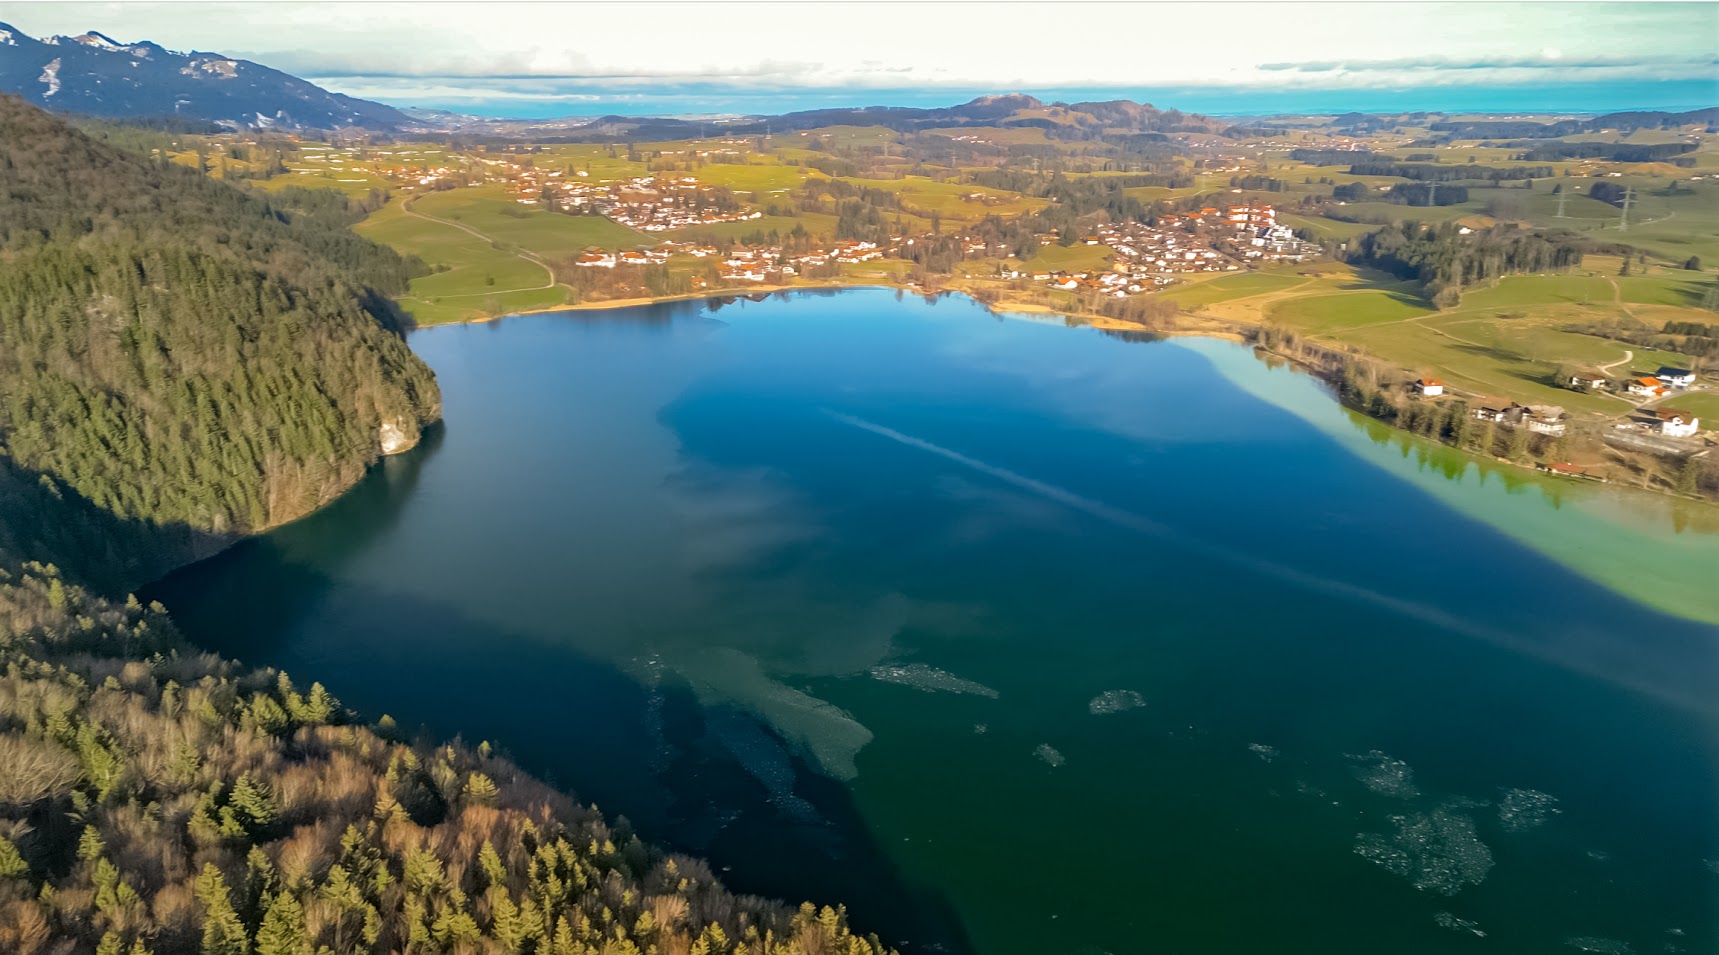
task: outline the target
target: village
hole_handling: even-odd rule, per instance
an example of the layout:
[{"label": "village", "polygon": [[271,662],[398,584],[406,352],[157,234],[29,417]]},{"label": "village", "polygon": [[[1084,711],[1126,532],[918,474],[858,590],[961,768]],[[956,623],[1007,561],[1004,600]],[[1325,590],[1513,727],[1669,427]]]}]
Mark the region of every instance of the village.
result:
[{"label": "village", "polygon": [[[1219,209],[1211,207],[1160,217],[1153,223],[1124,222],[1104,224],[1079,240],[1081,245],[1106,247],[1109,268],[1080,270],[1027,270],[1000,264],[994,278],[1025,280],[1059,291],[1088,291],[1119,298],[1154,291],[1173,284],[1180,274],[1235,272],[1259,263],[1305,261],[1322,251],[1276,221],[1276,211],[1268,205],[1255,203]],[[762,282],[771,277],[790,277],[830,263],[859,263],[887,257],[903,257],[920,238],[892,235],[883,243],[841,240],[823,247],[789,253],[780,245],[735,246],[724,254],[713,245],[667,241],[633,250],[588,249],[575,264],[587,267],[660,264],[679,252],[701,258],[722,256],[719,274],[724,280]],[[610,202],[597,207],[616,221],[648,231],[681,227],[640,223],[679,222],[688,215],[723,216],[699,221],[730,221],[757,217],[758,213],[684,212],[701,207],[660,200],[629,203]],[[964,255],[986,258],[993,250],[982,237],[956,233]],[[628,183],[621,188],[643,191],[656,185],[649,178]],[[695,179],[678,180],[672,188],[685,191],[698,190]],[[1036,237],[1041,243],[1055,243],[1060,237],[1051,232]],[[564,193],[575,204],[586,194],[569,190]],[[519,201],[536,201],[529,193]]]}]

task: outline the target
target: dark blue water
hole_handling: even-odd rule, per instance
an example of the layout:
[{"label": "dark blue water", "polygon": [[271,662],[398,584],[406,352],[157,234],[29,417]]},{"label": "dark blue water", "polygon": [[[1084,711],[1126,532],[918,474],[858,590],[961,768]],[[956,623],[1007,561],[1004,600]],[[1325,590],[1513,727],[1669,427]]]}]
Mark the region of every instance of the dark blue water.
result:
[{"label": "dark blue water", "polygon": [[1656,611],[1547,556],[1545,524],[1584,530],[1586,548],[1667,547],[1677,586],[1699,586],[1719,538],[1684,521],[1617,521],[1615,501],[1465,467],[1462,459],[1366,430],[1289,370],[1272,370],[1226,342],[1141,341],[988,314],[972,302],[869,290],[709,306],[697,303],[519,318],[415,333],[411,344],[439,373],[446,423],[325,511],[176,574],[153,589],[191,636],[215,649],[325,682],[347,704],[440,734],[492,740],[527,767],[634,821],[645,836],[711,858],[740,890],[849,903],[856,921],[913,950],[997,953],[1567,951],[1711,951],[1719,932],[1719,752],[1715,748],[1719,634],[1712,625]]}]

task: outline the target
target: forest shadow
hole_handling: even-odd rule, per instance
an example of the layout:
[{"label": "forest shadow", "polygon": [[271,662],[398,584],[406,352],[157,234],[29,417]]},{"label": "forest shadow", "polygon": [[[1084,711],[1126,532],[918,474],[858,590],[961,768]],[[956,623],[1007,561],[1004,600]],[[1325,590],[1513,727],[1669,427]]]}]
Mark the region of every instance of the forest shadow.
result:
[{"label": "forest shadow", "polygon": [[0,569],[13,574],[26,560],[55,565],[66,572],[75,567],[78,572],[67,577],[107,596],[118,597],[178,565],[220,551],[232,538],[196,529],[184,523],[147,521],[121,517],[85,497],[64,481],[48,473],[24,467],[0,453]]}]

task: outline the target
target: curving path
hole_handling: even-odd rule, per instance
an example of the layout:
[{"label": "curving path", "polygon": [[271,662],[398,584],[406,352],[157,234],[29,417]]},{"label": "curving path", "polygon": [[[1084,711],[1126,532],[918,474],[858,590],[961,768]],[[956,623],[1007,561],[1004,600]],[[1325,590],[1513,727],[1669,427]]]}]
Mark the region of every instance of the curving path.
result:
[{"label": "curving path", "polygon": [[[545,290],[556,287],[558,283],[550,266],[534,254],[521,250],[513,253],[518,257],[537,265],[545,270],[548,280],[543,286],[500,290],[487,290],[483,292],[441,296],[445,298],[470,297],[481,297],[512,292]],[[411,207],[417,196],[409,196],[402,200],[401,211],[406,215],[452,227],[493,245],[498,242],[494,238],[461,223],[418,212]]]}]

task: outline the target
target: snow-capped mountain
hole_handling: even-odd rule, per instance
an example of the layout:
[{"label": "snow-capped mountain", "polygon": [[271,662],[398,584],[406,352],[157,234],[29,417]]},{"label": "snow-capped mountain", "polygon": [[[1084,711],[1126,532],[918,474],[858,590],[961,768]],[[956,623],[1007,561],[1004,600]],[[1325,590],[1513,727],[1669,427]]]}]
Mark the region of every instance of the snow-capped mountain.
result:
[{"label": "snow-capped mountain", "polygon": [[333,93],[291,75],[248,61],[205,52],[179,53],[147,41],[124,44],[95,31],[72,37],[58,36],[38,40],[0,22],[0,92],[11,93],[50,110],[108,117],[132,118],[174,116],[250,128],[287,127],[334,128],[356,126],[387,131],[417,124],[410,117],[390,106]]}]

